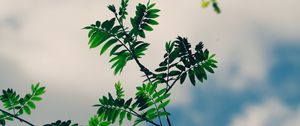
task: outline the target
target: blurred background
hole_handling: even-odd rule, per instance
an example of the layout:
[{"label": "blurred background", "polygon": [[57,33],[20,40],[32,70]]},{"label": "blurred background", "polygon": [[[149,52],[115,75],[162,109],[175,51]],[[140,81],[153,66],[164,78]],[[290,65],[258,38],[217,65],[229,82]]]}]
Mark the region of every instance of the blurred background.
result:
[{"label": "blurred background", "polygon": [[[194,88],[188,81],[182,85],[177,84],[172,92],[171,103],[167,110],[172,113],[171,119],[174,126],[300,126],[300,120],[300,22],[300,0],[218,0],[222,13],[217,15],[212,8],[201,9],[201,0],[153,0],[161,10],[158,20],[160,25],[154,27],[155,31],[148,33],[146,41],[151,43],[148,51],[140,61],[153,70],[163,58],[165,41],[173,40],[179,35],[188,37],[190,42],[194,45],[200,41],[204,42],[205,46],[212,52],[217,54],[216,58],[219,62],[215,75],[210,74],[207,82],[199,83]],[[0,89],[13,88],[20,94],[29,92],[31,83],[40,82],[47,87],[47,91],[42,102],[37,104],[37,108],[30,116],[24,116],[25,119],[40,125],[58,120],[72,120],[81,124],[87,124],[89,118],[96,113],[96,109],[91,106],[97,104],[99,96],[106,95],[107,91],[114,92],[114,82],[121,81],[128,97],[133,96],[136,86],[141,84],[143,78],[137,66],[132,61],[127,65],[121,75],[115,77],[110,67],[108,54],[99,57],[99,49],[89,49],[88,44],[87,32],[80,29],[98,20],[110,19],[113,15],[105,7],[110,4],[119,5],[119,0],[6,0],[0,0]],[[138,2],[148,2],[144,0],[131,0],[129,6],[129,17],[133,16],[135,7]],[[10,123],[7,125],[26,125],[21,123]]]}]

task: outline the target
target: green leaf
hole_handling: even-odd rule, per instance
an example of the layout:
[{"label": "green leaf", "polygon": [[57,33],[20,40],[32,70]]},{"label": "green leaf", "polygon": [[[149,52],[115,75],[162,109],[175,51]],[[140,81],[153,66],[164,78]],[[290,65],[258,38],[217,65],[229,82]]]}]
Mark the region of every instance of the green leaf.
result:
[{"label": "green leaf", "polygon": [[147,43],[143,43],[141,44],[135,48],[135,53],[138,55],[143,55],[143,51],[147,50],[147,47],[150,45]]},{"label": "green leaf", "polygon": [[114,123],[119,115],[120,114],[120,110],[119,109],[115,110],[115,113],[113,115],[112,122]]},{"label": "green leaf", "polygon": [[161,102],[162,101],[170,96],[169,92],[168,94],[165,94],[155,100],[155,103]]},{"label": "green leaf", "polygon": [[167,106],[170,102],[170,100],[166,100],[168,101],[161,103],[158,107],[158,109],[161,109]]},{"label": "green leaf", "polygon": [[43,99],[40,97],[32,97],[31,100],[36,101],[41,101]]},{"label": "green leaf", "polygon": [[108,20],[104,22],[103,22],[101,27],[107,30],[107,31],[111,30],[112,26],[113,27],[115,22],[115,18],[112,18],[112,19],[108,21]]},{"label": "green leaf", "polygon": [[194,72],[191,68],[188,72],[189,77],[192,84],[195,86],[196,81],[195,83],[195,77]]},{"label": "green leaf", "polygon": [[216,67],[218,66],[213,63],[209,64],[209,66],[211,66],[213,68],[218,68]]},{"label": "green leaf", "polygon": [[160,24],[156,21],[151,19],[145,19],[144,21],[149,24],[152,25],[157,25]]},{"label": "green leaf", "polygon": [[158,68],[154,71],[158,72],[162,72],[167,70],[167,67],[161,67],[159,68]]},{"label": "green leaf", "polygon": [[0,119],[0,125],[5,126],[6,124],[6,123],[4,119]]},{"label": "green leaf", "polygon": [[23,110],[24,110],[26,114],[30,115],[31,113],[31,111],[29,107],[28,106],[24,106]]},{"label": "green leaf", "polygon": [[139,30],[138,33],[140,37],[145,38],[145,34],[143,30]]},{"label": "green leaf", "polygon": [[[118,83],[115,83],[115,87],[117,98],[118,99],[122,99],[124,104],[124,100],[122,98],[125,96],[124,91],[120,82],[116,82]],[[123,106],[122,104],[121,106]]]},{"label": "green leaf", "polygon": [[117,26],[113,27],[113,29],[111,31],[112,34],[116,34],[122,27],[120,26]]},{"label": "green leaf", "polygon": [[206,72],[204,70],[202,71],[200,67],[198,66],[194,68],[195,74],[197,78],[200,82],[203,82],[203,78],[202,73],[203,71]]},{"label": "green leaf", "polygon": [[166,112],[159,112],[159,114],[157,115],[163,116],[170,115],[170,113]]},{"label": "green leaf", "polygon": [[110,122],[102,122],[101,121],[100,126],[106,126],[110,125]]},{"label": "green leaf", "polygon": [[127,108],[129,107],[132,101],[132,98],[130,98],[130,99],[126,101],[124,107]]},{"label": "green leaf", "polygon": [[180,77],[180,82],[181,84],[185,81],[187,74],[185,71]]},{"label": "green leaf", "polygon": [[111,56],[116,53],[117,50],[121,47],[123,46],[119,44],[119,45],[114,46],[110,52],[110,56]]},{"label": "green leaf", "polygon": [[99,29],[94,28],[90,30],[88,34],[88,36],[89,38],[93,36],[97,31]]},{"label": "green leaf", "polygon": [[95,25],[96,23],[96,27],[100,27],[101,26],[101,22],[100,21],[96,21]]},{"label": "green leaf", "polygon": [[176,76],[181,74],[181,72],[179,71],[172,71],[167,75],[172,76]]},{"label": "green leaf", "polygon": [[213,69],[205,63],[204,62],[203,66],[208,72],[213,73],[214,73]]},{"label": "green leaf", "polygon": [[41,95],[45,93],[45,87],[42,87],[36,90],[38,91],[35,92],[35,96],[37,96]]},{"label": "green leaf", "polygon": [[36,107],[34,103],[30,101],[27,103],[30,108],[35,109]]},{"label": "green leaf", "polygon": [[134,18],[131,18],[130,20],[131,24],[134,28],[138,27],[136,21],[135,22]]},{"label": "green leaf", "polygon": [[160,16],[157,14],[152,13],[148,13],[145,17],[150,18],[156,18]]},{"label": "green leaf", "polygon": [[146,8],[150,9],[152,8],[157,4],[154,3],[150,5]]},{"label": "green leaf", "polygon": [[33,85],[32,83],[31,88],[32,92],[35,92],[38,85]]},{"label": "green leaf", "polygon": [[165,93],[166,91],[165,87],[164,89],[160,90],[161,91],[156,92],[153,94],[153,98],[155,98]]},{"label": "green leaf", "polygon": [[170,53],[169,58],[169,63],[171,63],[178,57],[180,50],[179,49],[175,49],[174,51]]},{"label": "green leaf", "polygon": [[141,23],[141,28],[147,31],[153,31],[153,28],[150,26],[144,23],[142,25]]},{"label": "green leaf", "polygon": [[128,111],[127,116],[127,118],[130,122],[132,118],[132,116]]},{"label": "green leaf", "polygon": [[110,5],[109,4],[108,9],[114,13],[116,12],[116,9],[114,5]]},{"label": "green leaf", "polygon": [[117,34],[117,38],[121,38],[126,35],[127,34],[125,34],[121,32]]},{"label": "green leaf", "polygon": [[160,12],[160,10],[158,9],[151,9],[146,12],[148,13],[154,14]]},{"label": "green leaf", "polygon": [[177,68],[182,71],[185,71],[185,67],[183,65],[177,64],[176,67]]},{"label": "green leaf", "polygon": [[100,55],[102,55],[107,49],[118,41],[117,39],[113,39],[109,40],[109,41],[105,43],[100,52]]},{"label": "green leaf", "polygon": [[156,108],[152,108],[146,111],[146,113],[147,115],[152,114],[156,111]]},{"label": "green leaf", "polygon": [[96,34],[95,32],[94,38],[93,36],[90,42],[90,48],[94,48],[98,46],[105,41],[110,37],[108,33],[102,32],[97,32]]},{"label": "green leaf", "polygon": [[91,26],[87,26],[81,29],[87,29],[87,30],[95,28]]},{"label": "green leaf", "polygon": [[123,118],[124,119],[126,115],[126,111],[122,111],[120,114],[120,115],[119,119],[120,118],[119,123],[121,126],[123,122]]},{"label": "green leaf", "polygon": [[[155,91],[157,87],[157,84],[155,83],[153,84],[151,84],[151,86],[149,90],[148,91],[149,95],[152,95]],[[150,84],[149,83],[149,85],[150,85]]]}]

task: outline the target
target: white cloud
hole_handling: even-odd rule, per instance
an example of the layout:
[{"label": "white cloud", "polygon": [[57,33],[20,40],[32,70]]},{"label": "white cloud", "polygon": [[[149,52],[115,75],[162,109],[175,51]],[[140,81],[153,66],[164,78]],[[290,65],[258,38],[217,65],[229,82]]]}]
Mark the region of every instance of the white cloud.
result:
[{"label": "white cloud", "polygon": [[295,113],[289,118],[291,119],[286,120],[283,124],[282,126],[298,126],[300,123],[300,107],[299,105],[298,110],[293,110],[295,111],[291,110]]},{"label": "white cloud", "polygon": [[249,105],[244,108],[243,112],[236,115],[232,120],[229,126],[242,126],[240,125],[247,126],[298,126],[300,122],[300,105],[296,111],[293,107],[290,107],[276,99],[269,99],[261,103]]}]

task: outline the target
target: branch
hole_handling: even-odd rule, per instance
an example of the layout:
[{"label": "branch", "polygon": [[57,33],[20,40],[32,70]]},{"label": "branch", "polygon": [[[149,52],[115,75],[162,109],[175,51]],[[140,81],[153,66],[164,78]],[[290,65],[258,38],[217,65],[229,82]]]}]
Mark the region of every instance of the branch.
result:
[{"label": "branch", "polygon": [[29,125],[30,126],[35,126],[35,125],[21,118],[10,113],[5,111],[5,110],[0,109],[1,112],[6,114],[14,118],[20,120],[18,121],[23,122]]},{"label": "branch", "polygon": [[[137,64],[140,68],[140,70],[144,73],[147,78],[149,82],[152,82],[148,74],[149,72],[152,73],[152,72],[143,65],[140,62],[136,56],[134,51],[130,49],[132,49],[131,43],[130,45],[130,42],[128,42],[130,51],[132,55],[133,58]],[[114,15],[121,27],[126,36],[129,37],[129,36],[125,30],[123,23],[122,23],[118,17],[116,12],[114,12]],[[169,126],[171,126],[171,122],[168,116],[169,115],[166,115],[167,121]],[[159,119],[161,126],[162,126],[162,124],[160,116],[159,115]],[[121,45],[126,46],[124,47],[128,50],[127,46],[124,44]],[[166,111],[165,106],[163,109],[165,113]],[[137,39],[137,35],[135,39],[135,40]],[[168,87],[168,84],[167,85]],[[162,101],[161,102],[162,104]]]}]

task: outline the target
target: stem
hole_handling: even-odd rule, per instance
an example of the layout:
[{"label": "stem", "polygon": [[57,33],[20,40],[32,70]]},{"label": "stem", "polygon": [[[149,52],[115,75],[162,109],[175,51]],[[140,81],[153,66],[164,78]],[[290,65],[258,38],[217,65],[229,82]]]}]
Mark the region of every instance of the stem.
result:
[{"label": "stem", "polygon": [[20,120],[18,121],[23,122],[29,125],[29,126],[33,126],[35,125],[21,118],[10,113],[5,111],[5,110],[0,109],[1,112],[6,114],[14,118]]}]

